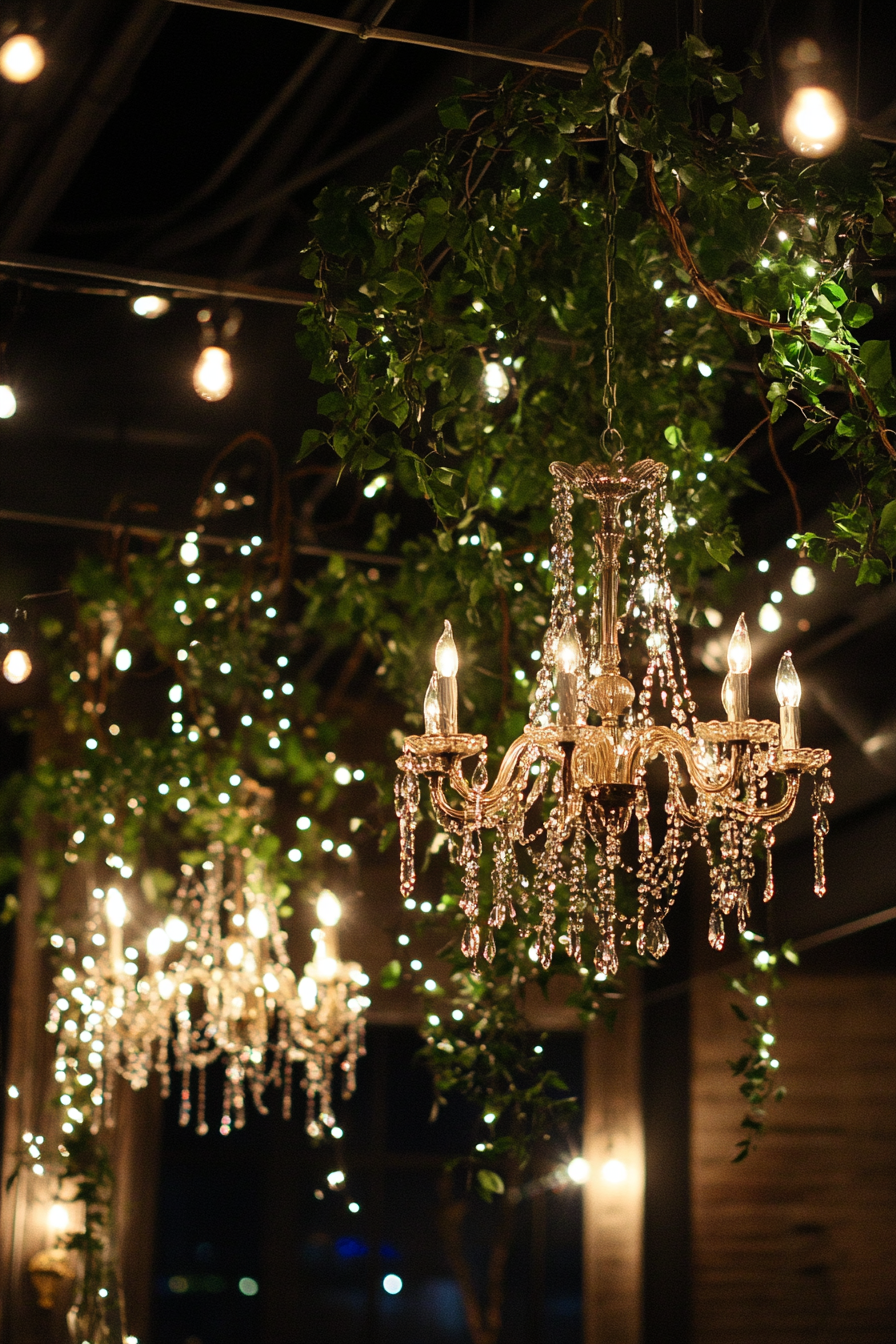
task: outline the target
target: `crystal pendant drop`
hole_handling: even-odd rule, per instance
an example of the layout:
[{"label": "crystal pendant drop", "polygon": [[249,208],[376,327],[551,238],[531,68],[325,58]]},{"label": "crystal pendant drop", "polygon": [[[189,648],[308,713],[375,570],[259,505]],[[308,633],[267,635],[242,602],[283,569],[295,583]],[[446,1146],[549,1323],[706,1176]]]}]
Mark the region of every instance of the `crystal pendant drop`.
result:
[{"label": "crystal pendant drop", "polygon": [[653,919],[646,930],[645,944],[647,951],[653,957],[660,958],[665,955],[669,947],[669,939],[663,923],[659,920]]},{"label": "crystal pendant drop", "polygon": [[723,949],[725,941],[725,931],[723,919],[721,914],[718,910],[714,910],[710,916],[708,936],[709,942],[713,949],[719,951]]},{"label": "crystal pendant drop", "polygon": [[470,923],[466,927],[462,939],[461,948],[464,955],[473,960],[477,957],[480,945],[480,930],[476,924]]}]

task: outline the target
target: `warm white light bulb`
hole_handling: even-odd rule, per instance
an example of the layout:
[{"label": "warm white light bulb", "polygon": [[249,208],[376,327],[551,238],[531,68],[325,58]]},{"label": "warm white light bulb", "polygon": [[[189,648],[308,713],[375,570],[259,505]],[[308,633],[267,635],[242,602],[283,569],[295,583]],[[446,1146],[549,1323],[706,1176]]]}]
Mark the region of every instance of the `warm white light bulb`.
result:
[{"label": "warm white light bulb", "polygon": [[305,975],[299,980],[298,987],[298,993],[301,1004],[305,1011],[312,1011],[316,1005],[317,999],[317,986],[316,982],[312,977]]},{"label": "warm white light bulb", "polygon": [[424,700],[424,718],[425,732],[429,734],[436,734],[440,732],[441,722],[441,708],[438,687],[438,675],[435,671],[431,677]]},{"label": "warm white light bulb", "polygon": [[569,618],[564,626],[556,647],[556,658],[558,670],[565,673],[573,674],[579,671],[582,659],[582,649],[575,623]]},{"label": "warm white light bulb", "polygon": [[116,653],[114,662],[117,670],[122,671],[128,671],[132,665],[132,653],[126,648],[122,647]]},{"label": "warm white light bulb", "polygon": [[154,319],[166,313],[170,307],[170,300],[154,294],[148,294],[135,297],[130,304],[132,311],[137,315],[149,319]]},{"label": "warm white light bulb", "polygon": [[31,81],[41,73],[45,65],[45,56],[42,46],[32,35],[19,33],[9,38],[0,48],[0,74],[10,82],[22,84]]},{"label": "warm white light bulb", "polygon": [[816,579],[813,570],[808,566],[803,565],[796,568],[791,578],[790,583],[791,588],[794,593],[801,596],[807,596],[814,592],[816,585]]},{"label": "warm white light bulb", "polygon": [[233,386],[233,375],[230,355],[224,348],[216,346],[207,346],[201,353],[194,369],[193,384],[195,390],[202,399],[209,401],[218,401],[227,396]]},{"label": "warm white light bulb", "polygon": [[147,954],[151,956],[162,956],[169,950],[171,943],[170,939],[164,928],[158,927],[153,929],[147,934],[146,945]]},{"label": "warm white light bulb", "polygon": [[8,419],[15,415],[17,408],[17,403],[15,395],[12,388],[7,384],[2,384],[0,387],[0,419]]},{"label": "warm white light bulb", "polygon": [[320,923],[326,927],[335,927],[340,921],[342,910],[340,901],[332,891],[324,889],[319,896],[316,905],[316,912]]},{"label": "warm white light bulb", "polygon": [[790,651],[786,651],[780,659],[775,681],[775,692],[780,706],[794,708],[799,706],[801,698],[801,683],[793,663]]},{"label": "warm white light bulb", "polygon": [[456,675],[458,670],[458,655],[450,622],[446,619],[444,623],[444,630],[437,643],[435,651],[435,668],[441,677],[451,677]]},{"label": "warm white light bulb", "polygon": [[2,667],[3,676],[10,683],[16,685],[21,684],[30,676],[32,669],[32,662],[29,655],[24,649],[14,648],[8,651],[3,660]]},{"label": "warm white light bulb", "polygon": [[229,964],[235,968],[240,966],[245,956],[245,949],[242,943],[238,940],[234,939],[227,944],[226,951],[226,958]]},{"label": "warm white light bulb", "polygon": [[199,548],[195,542],[191,541],[185,541],[181,546],[179,550],[179,557],[182,563],[187,566],[191,566],[195,564],[199,558],[200,553]]},{"label": "warm white light bulb", "polygon": [[249,931],[254,938],[261,939],[268,935],[270,928],[268,916],[260,906],[252,906],[247,913],[246,921]]},{"label": "warm white light bulb", "polygon": [[489,403],[496,404],[502,402],[510,392],[510,380],[503,366],[498,361],[489,361],[484,366],[480,381],[482,389]]},{"label": "warm white light bulb", "polygon": [[116,888],[112,887],[108,889],[105,903],[107,919],[111,925],[117,928],[122,928],[129,916],[129,912],[121,892]]},{"label": "warm white light bulb", "polygon": [[803,87],[795,91],[786,108],[782,125],[782,138],[797,155],[813,158],[824,157],[838,148],[844,138],[847,122],[845,110],[839,98],[831,91],[822,87]]},{"label": "warm white light bulb", "polygon": [[166,919],[164,929],[171,942],[180,942],[187,938],[189,930],[185,921],[177,915],[171,915]]},{"label": "warm white light bulb", "polygon": [[583,1157],[579,1156],[572,1159],[567,1166],[567,1173],[570,1179],[576,1184],[583,1185],[588,1181],[590,1174],[590,1163]]},{"label": "warm white light bulb", "polygon": [[68,1230],[69,1222],[69,1212],[65,1205],[55,1202],[49,1207],[47,1214],[47,1225],[49,1230],[54,1233],[61,1234]]},{"label": "warm white light bulb", "polygon": [[752,655],[751,644],[744,614],[740,614],[729,643],[727,658],[730,673],[746,673],[751,669]]},{"label": "warm white light bulb", "polygon": [[767,633],[773,633],[780,629],[782,624],[782,618],[779,610],[777,606],[771,602],[766,602],[760,609],[757,618],[760,628]]}]

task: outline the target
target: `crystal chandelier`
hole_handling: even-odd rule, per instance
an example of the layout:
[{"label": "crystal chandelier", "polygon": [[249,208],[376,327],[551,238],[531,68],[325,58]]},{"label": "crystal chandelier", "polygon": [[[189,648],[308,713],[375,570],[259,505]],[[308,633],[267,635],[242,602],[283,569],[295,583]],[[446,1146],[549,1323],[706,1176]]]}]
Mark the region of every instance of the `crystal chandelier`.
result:
[{"label": "crystal chandelier", "polygon": [[[144,951],[123,946],[123,927],[130,914],[118,889],[97,893],[103,901],[84,929],[90,948],[79,965],[63,965],[51,999],[47,1030],[59,1035],[55,1074],[68,1115],[62,1129],[69,1133],[90,1113],[92,1131],[111,1124],[114,1076],[119,1073],[135,1090],[146,1086],[153,1069],[161,1074],[163,1096],[169,1093],[172,1070],[180,1075],[180,1124],[189,1125],[193,1108],[193,1078],[196,1074],[196,1129],[206,1134],[206,1070],[219,1059],[224,1065],[224,1091],[220,1133],[244,1126],[247,1090],[261,1113],[267,1113],[264,1095],[269,1086],[281,1088],[284,1119],[291,1115],[294,1064],[304,1065],[302,1084],[308,1094],[308,1129],[316,1135],[333,1126],[331,1073],[339,1061],[345,1074],[344,1094],[353,1090],[357,1056],[363,1052],[363,1014],[370,1001],[358,992],[369,980],[358,965],[339,961],[334,928],[341,912],[336,896],[324,892],[317,905],[334,927],[313,932],[318,938],[315,955],[298,984],[289,963],[285,932],[281,929],[263,863],[245,851],[231,851],[216,840],[199,868],[185,865],[171,916],[146,936]],[[53,943],[77,960],[75,942],[54,934]]]},{"label": "crystal chandelier", "polygon": [[[669,948],[665,921],[681,882],[688,849],[698,839],[708,862],[713,890],[708,939],[714,948],[723,948],[726,916],[735,913],[739,930],[746,928],[755,849],[760,843],[766,854],[765,900],[773,896],[772,853],[775,826],[792,815],[802,773],[822,773],[813,786],[815,892],[825,890],[822,842],[828,826],[822,807],[832,800],[828,752],[800,747],[799,680],[788,653],[782,659],[776,684],[781,723],[749,718],[750,641],[743,616],[732,636],[723,699],[727,720],[701,723],[690,693],[675,618],[677,607],[665,556],[665,535],[677,526],[664,490],[667,467],[648,458],[628,465],[615,417],[616,175],[618,129],[612,103],[607,110],[606,286],[603,462],[551,464],[554,481],[551,561],[553,593],[529,723],[504,755],[494,781],[489,787],[485,737],[457,731],[457,654],[449,621],[436,647],[435,668],[424,702],[424,734],[406,738],[396,781],[401,893],[408,900],[415,885],[414,846],[422,774],[428,777],[433,808],[462,872],[463,952],[472,959],[496,955],[494,932],[511,919],[530,944],[532,958],[549,967],[558,942],[581,963],[583,935],[594,942],[594,965],[601,980],[618,972],[620,946],[659,957]],[[577,495],[596,504],[596,524],[587,560],[575,546],[573,513]],[[638,690],[622,668],[619,629],[643,643],[646,665]],[[655,790],[665,766],[664,831],[651,824],[651,792]],[[490,862],[490,902],[485,929],[481,926],[481,874]],[[619,619],[622,548],[626,538],[625,608]],[[469,780],[462,765],[478,757]]]},{"label": "crystal chandelier", "polygon": [[[690,692],[675,619],[676,604],[665,556],[665,532],[675,526],[664,490],[666,467],[647,458],[628,466],[621,451],[608,463],[553,464],[552,601],[529,723],[503,756],[496,778],[489,787],[485,737],[457,732],[457,652],[448,621],[436,650],[436,668],[424,704],[425,734],[406,738],[395,787],[401,846],[401,890],[406,899],[414,888],[414,838],[422,775],[428,776],[435,815],[449,835],[464,887],[460,905],[467,919],[462,947],[470,958],[495,956],[494,930],[514,920],[525,938],[534,934],[533,954],[547,968],[558,942],[579,962],[588,914],[593,918],[594,964],[601,977],[617,973],[620,946],[662,957],[669,945],[664,923],[678,890],[689,848],[697,839],[708,861],[712,893],[708,941],[718,950],[725,944],[724,916],[735,914],[739,930],[745,930],[757,847],[766,851],[765,901],[773,895],[772,854],[775,827],[792,814],[803,772],[821,773],[813,788],[815,892],[825,893],[822,839],[828,828],[822,806],[832,800],[828,752],[800,746],[799,681],[789,653],[782,657],[776,681],[781,722],[749,718],[750,640],[742,615],[732,636],[722,697],[727,719],[700,723]],[[576,494],[596,503],[597,523],[587,570],[577,563],[573,519]],[[643,644],[647,664],[637,689],[621,669],[620,627]],[[651,815],[656,762],[664,766],[664,833],[658,836]],[[485,930],[480,923],[481,872],[490,860],[490,903]],[[626,595],[622,621],[618,613],[623,544],[628,539]],[[590,610],[578,606],[581,591],[591,592]],[[462,765],[478,757],[469,781]]]}]

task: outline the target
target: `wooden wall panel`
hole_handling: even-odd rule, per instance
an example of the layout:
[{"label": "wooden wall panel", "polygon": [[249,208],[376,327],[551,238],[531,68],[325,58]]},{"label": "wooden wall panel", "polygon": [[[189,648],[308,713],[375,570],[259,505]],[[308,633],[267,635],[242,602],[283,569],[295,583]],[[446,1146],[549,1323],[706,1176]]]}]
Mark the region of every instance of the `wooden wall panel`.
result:
[{"label": "wooden wall panel", "polygon": [[787,1098],[771,1109],[772,1127],[757,1153],[735,1167],[730,1162],[743,1108],[725,1061],[738,1056],[742,1030],[728,1006],[730,998],[719,975],[702,976],[695,982],[692,1004],[692,1169],[695,1344],[892,1344],[896,1336],[896,1172],[896,977],[880,975],[818,975],[789,970],[778,1013],[778,1038]]}]

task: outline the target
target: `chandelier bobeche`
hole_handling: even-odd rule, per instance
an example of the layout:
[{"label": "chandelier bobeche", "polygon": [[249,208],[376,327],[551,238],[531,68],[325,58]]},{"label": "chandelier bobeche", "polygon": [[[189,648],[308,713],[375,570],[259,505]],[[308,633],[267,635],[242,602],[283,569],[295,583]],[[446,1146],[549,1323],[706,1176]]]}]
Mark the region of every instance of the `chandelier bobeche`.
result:
[{"label": "chandelier bobeche", "polygon": [[[113,1081],[117,1073],[136,1089],[146,1086],[153,1069],[161,1075],[163,1096],[168,1094],[172,1070],[180,1076],[180,1124],[189,1124],[193,1110],[193,1077],[196,1081],[196,1129],[206,1134],[206,1070],[218,1060],[224,1064],[224,1089],[220,1133],[243,1126],[247,1091],[263,1115],[267,1088],[281,1088],[284,1119],[291,1115],[294,1064],[302,1065],[307,1104],[306,1129],[315,1138],[334,1126],[332,1077],[337,1065],[343,1074],[343,1096],[354,1091],[357,1060],[363,1051],[366,976],[358,965],[339,958],[336,928],[342,909],[336,896],[327,890],[318,897],[314,955],[298,981],[290,966],[285,932],[281,929],[263,863],[240,851],[228,852],[221,842],[211,842],[206,859],[198,866],[185,865],[173,909],[164,925],[149,931],[143,951],[123,945],[123,927],[130,914],[119,890],[97,891],[101,902],[85,928],[89,949],[77,965],[63,965],[51,999],[47,1029],[58,1036],[55,1077],[61,1086],[90,1088],[91,1127],[112,1123]],[[78,1106],[68,1112],[68,1127],[85,1119]],[[76,943],[57,937],[76,963]]]},{"label": "chandelier bobeche", "polygon": [[[750,640],[741,616],[729,646],[729,673],[722,690],[726,721],[699,722],[690,692],[675,620],[676,605],[665,557],[665,535],[676,526],[664,489],[666,466],[645,458],[628,467],[620,452],[609,463],[553,464],[552,603],[528,726],[504,754],[494,783],[489,787],[485,736],[457,732],[457,655],[448,621],[436,652],[436,668],[424,705],[425,734],[406,738],[395,789],[401,844],[401,890],[407,899],[415,886],[414,845],[422,775],[428,776],[435,814],[448,833],[463,876],[464,952],[472,958],[495,955],[494,930],[513,919],[525,938],[534,935],[533,954],[547,968],[558,942],[579,962],[588,914],[593,917],[596,970],[601,978],[618,971],[620,944],[659,957],[669,948],[664,922],[679,888],[688,851],[696,838],[705,852],[711,876],[710,944],[721,950],[729,913],[745,930],[757,843],[766,854],[765,901],[773,895],[772,854],[775,827],[792,814],[803,772],[820,773],[813,788],[815,892],[824,894],[823,837],[828,828],[822,805],[832,801],[828,752],[800,746],[799,681],[788,652],[781,660],[775,685],[781,709],[780,723],[749,718]],[[597,504],[599,517],[588,574],[592,610],[586,614],[578,605],[573,519],[574,491]],[[619,626],[643,637],[647,662],[638,691],[621,669]],[[656,838],[650,821],[653,761],[665,763],[665,833]],[[485,930],[480,923],[480,870],[491,849],[491,901]],[[619,620],[620,559],[624,540],[629,539],[625,615]],[[468,782],[462,763],[479,758]]]}]

